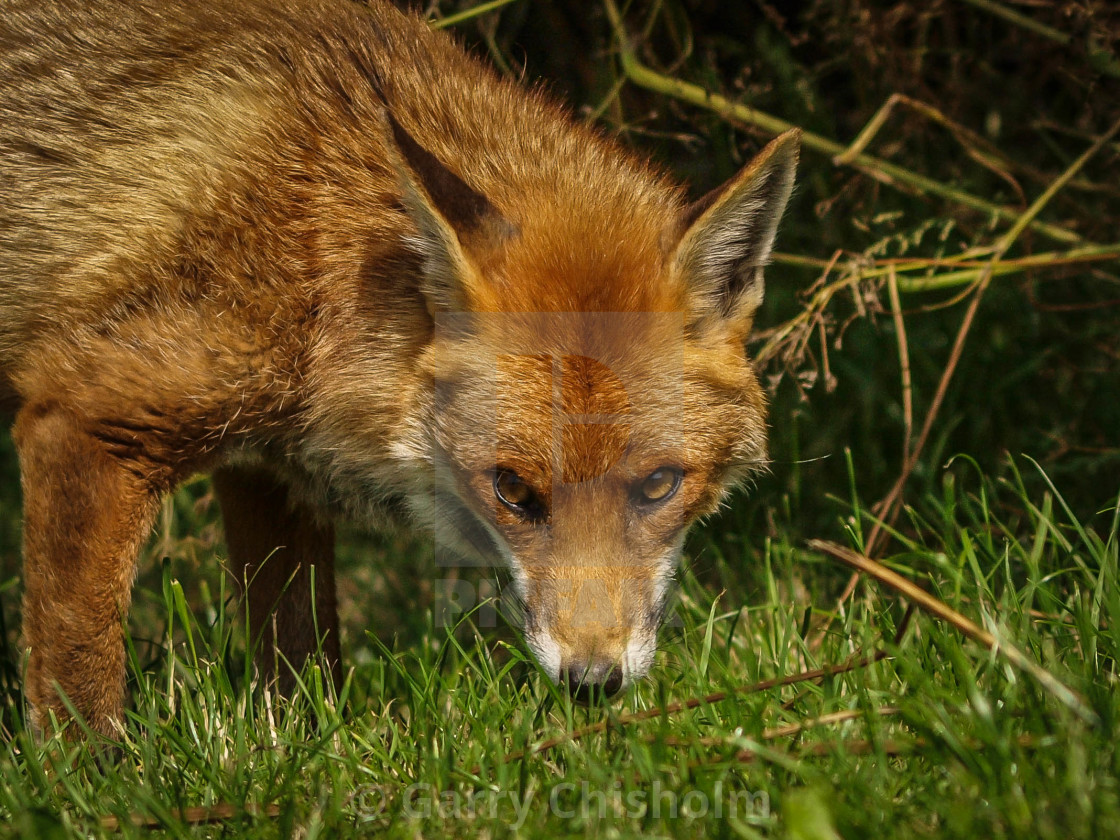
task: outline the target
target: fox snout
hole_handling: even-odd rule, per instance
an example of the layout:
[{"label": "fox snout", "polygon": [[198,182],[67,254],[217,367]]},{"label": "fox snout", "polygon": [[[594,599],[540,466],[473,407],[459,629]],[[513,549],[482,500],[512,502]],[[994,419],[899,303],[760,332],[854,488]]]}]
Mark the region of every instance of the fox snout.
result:
[{"label": "fox snout", "polygon": [[[619,693],[623,687],[644,675],[647,665],[627,661],[626,650],[628,633],[622,628],[605,627],[597,623],[591,628],[557,626],[547,629],[529,624],[526,628],[527,641],[551,679],[578,701],[587,703],[597,696],[611,697]],[[635,667],[642,671],[635,674]]]},{"label": "fox snout", "polygon": [[[524,629],[527,643],[550,678],[578,701],[587,703],[596,697],[612,697],[629,685],[645,676],[651,666],[656,648],[656,638],[663,609],[664,587],[648,576],[626,575],[624,569],[616,567],[583,567],[573,570],[551,570],[547,580],[528,584],[529,590],[525,599]],[[670,574],[674,560],[667,560],[662,574]]]},{"label": "fox snout", "polygon": [[617,694],[623,686],[623,673],[621,667],[607,662],[597,662],[583,669],[576,667],[562,669],[560,676],[570,695],[579,702],[590,703],[598,691],[608,698]]}]

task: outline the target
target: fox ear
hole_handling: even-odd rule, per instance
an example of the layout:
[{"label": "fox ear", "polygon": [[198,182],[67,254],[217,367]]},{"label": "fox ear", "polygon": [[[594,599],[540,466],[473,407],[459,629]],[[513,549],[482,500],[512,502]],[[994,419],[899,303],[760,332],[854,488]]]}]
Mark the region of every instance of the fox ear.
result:
[{"label": "fox ear", "polygon": [[388,126],[400,157],[397,166],[404,190],[405,205],[418,230],[418,236],[413,242],[424,257],[424,278],[422,289],[431,311],[462,311],[467,309],[469,289],[477,274],[470,253],[481,254],[516,234],[516,229],[484,195],[470,186],[415,140],[390,112],[386,111]]},{"label": "fox ear", "polygon": [[737,337],[745,337],[763,297],[763,267],[769,260],[778,225],[792,190],[801,133],[795,129],[786,132],[772,141],[745,167],[726,183],[686,208],[679,217],[673,233],[676,243],[672,261],[678,276],[687,284],[690,305],[689,328],[695,332],[704,332],[715,327]]}]

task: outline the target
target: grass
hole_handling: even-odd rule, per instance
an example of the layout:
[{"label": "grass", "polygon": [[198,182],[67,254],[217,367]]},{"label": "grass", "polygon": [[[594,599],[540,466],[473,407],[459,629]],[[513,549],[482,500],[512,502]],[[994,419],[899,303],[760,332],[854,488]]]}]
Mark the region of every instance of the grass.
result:
[{"label": "grass", "polygon": [[1104,2],[1016,10],[996,1],[938,5],[815,2],[794,15],[790,4],[648,4],[502,3],[502,14],[462,21],[463,2],[440,4],[460,33],[514,77],[547,78],[564,98],[688,178],[699,193],[728,177],[771,132],[792,123],[807,131],[798,190],[782,231],[754,353],[772,390],[774,475],[691,538],[676,605],[651,676],[610,706],[577,707],[549,684],[487,603],[447,624],[439,592],[488,594],[486,578],[436,566],[423,539],[343,535],[340,586],[347,682],[338,698],[311,667],[296,698],[275,697],[256,683],[246,657],[242,609],[221,568],[225,551],[208,482],[197,479],[170,499],[141,566],[130,627],[130,707],[121,740],[107,753],[27,733],[20,690],[18,481],[9,439],[0,438],[0,837],[186,837],[509,836],[862,838],[1120,838],[1117,674],[1120,380],[1117,371],[1117,230],[1115,57],[1120,17]]},{"label": "grass", "polygon": [[[1120,834],[1115,727],[1120,714],[1115,687],[1120,589],[1116,585],[1120,509],[1110,497],[1088,521],[1075,518],[1055,488],[1032,496],[1015,463],[998,482],[980,478],[963,459],[944,471],[940,493],[909,510],[903,549],[885,561],[891,568],[1019,651],[1084,702],[1095,722],[1087,722],[1034,675],[923,612],[909,617],[895,592],[865,578],[844,604],[834,605],[842,572],[825,554],[785,540],[733,552],[709,534],[698,535],[654,674],[612,706],[575,707],[544,680],[506,630],[480,629],[478,611],[447,628],[438,619],[422,545],[404,548],[424,571],[411,582],[413,602],[424,604],[391,647],[370,633],[351,632],[347,660],[353,665],[340,698],[332,697],[317,666],[305,670],[301,693],[290,701],[261,690],[246,667],[240,608],[219,575],[220,545],[201,547],[175,537],[176,527],[205,528],[211,510],[201,481],[179,493],[151,550],[168,556],[140,591],[131,645],[131,706],[117,754],[101,755],[54,736],[40,743],[19,725],[20,708],[4,709],[9,728],[0,764],[0,830],[12,836],[141,836],[156,828],[168,836],[356,836],[376,831],[396,836],[831,837],[1106,837]],[[872,522],[857,500],[835,503],[857,550]],[[846,665],[850,670],[778,686],[773,681]],[[198,561],[201,581],[178,574]]]}]

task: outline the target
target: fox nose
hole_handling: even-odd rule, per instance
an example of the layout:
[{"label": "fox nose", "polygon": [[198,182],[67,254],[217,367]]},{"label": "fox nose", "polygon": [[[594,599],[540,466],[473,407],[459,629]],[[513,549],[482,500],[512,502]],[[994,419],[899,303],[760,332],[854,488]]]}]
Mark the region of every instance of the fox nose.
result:
[{"label": "fox nose", "polygon": [[586,667],[568,666],[561,669],[560,678],[561,684],[566,684],[570,696],[579,703],[590,704],[595,696],[600,694],[605,697],[612,697],[618,693],[623,683],[623,675],[620,667],[608,662],[599,662]]}]

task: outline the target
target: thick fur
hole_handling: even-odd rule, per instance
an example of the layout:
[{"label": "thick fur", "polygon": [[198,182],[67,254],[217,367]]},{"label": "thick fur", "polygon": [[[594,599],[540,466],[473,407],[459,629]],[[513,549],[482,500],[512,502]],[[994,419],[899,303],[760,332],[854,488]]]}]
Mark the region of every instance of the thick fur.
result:
[{"label": "thick fur", "polygon": [[[446,37],[379,0],[366,7],[338,0],[4,0],[0,4],[0,405],[13,407],[25,500],[25,640],[30,650],[26,692],[40,721],[49,709],[65,717],[60,691],[98,729],[110,731],[123,702],[122,629],[137,555],[163,495],[195,471],[214,471],[233,560],[259,622],[266,671],[281,653],[297,665],[315,646],[312,606],[336,667],[331,519],[343,514],[377,526],[403,516],[452,551],[508,561],[524,604],[528,642],[553,679],[632,680],[648,670],[666,591],[686,528],[765,459],[764,399],[743,346],[762,293],[761,271],[792,184],[797,137],[781,137],[726,187],[690,208],[682,190],[542,97],[499,78]],[[513,471],[532,488],[546,515],[533,519],[495,499],[495,470]],[[634,487],[663,466],[681,471],[680,489],[662,504],[637,504]]]}]

